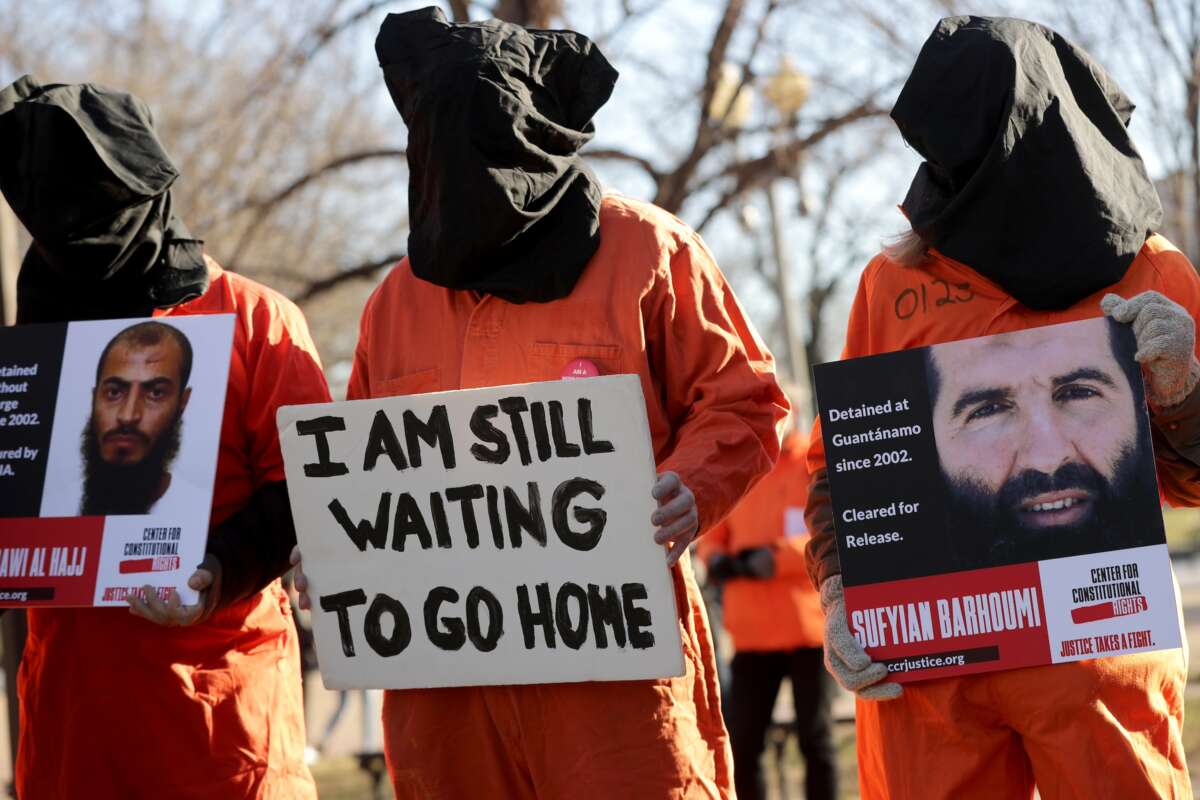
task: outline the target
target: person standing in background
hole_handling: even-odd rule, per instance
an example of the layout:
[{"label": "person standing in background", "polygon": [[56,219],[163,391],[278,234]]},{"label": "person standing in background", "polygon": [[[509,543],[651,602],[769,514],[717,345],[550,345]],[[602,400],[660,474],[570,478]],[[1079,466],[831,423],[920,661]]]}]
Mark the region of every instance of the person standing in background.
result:
[{"label": "person standing in background", "polygon": [[832,729],[832,704],[837,692],[836,683],[824,667],[822,647],[824,622],[819,595],[808,578],[804,550],[809,538],[803,516],[807,495],[806,436],[793,432],[785,439],[777,466],[734,508],[733,513],[698,540],[697,553],[708,568],[708,581],[723,584],[723,624],[733,640],[735,653],[731,665],[731,694],[725,704],[734,762],[734,778],[738,799],[753,800],[767,797],[760,762],[780,686],[785,677],[791,681],[798,744],[805,763],[805,788],[807,800],[828,800],[837,796],[837,774]]}]

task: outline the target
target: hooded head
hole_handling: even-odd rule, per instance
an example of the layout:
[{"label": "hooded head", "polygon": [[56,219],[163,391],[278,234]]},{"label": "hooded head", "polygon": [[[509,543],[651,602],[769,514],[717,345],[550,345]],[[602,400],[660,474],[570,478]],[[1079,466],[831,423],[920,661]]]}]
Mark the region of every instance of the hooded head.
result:
[{"label": "hooded head", "polygon": [[376,50],[390,95],[408,128],[409,200],[409,261],[416,276],[444,287],[490,293],[512,302],[544,302],[567,296],[599,244],[600,187],[578,152],[593,137],[592,117],[610,96],[617,74],[588,38],[573,32],[531,30],[494,20],[480,23],[451,24],[436,7],[386,17],[376,41]]},{"label": "hooded head", "polygon": [[1134,107],[1106,71],[1086,53],[1044,26],[1016,19],[964,16],[942,19],[923,47],[891,114],[906,141],[924,157],[902,206],[914,230],[927,244],[977,270],[1031,309],[1062,309],[1120,280],[1150,233],[1162,222],[1158,196],[1126,128]]},{"label": "hooded head", "polygon": [[27,75],[0,92],[0,190],[33,238],[18,279],[18,316],[20,323],[150,315],[155,308],[172,306],[203,293],[208,281],[200,244],[171,213],[170,187],[179,174],[154,133],[149,107],[135,96],[87,84],[41,84]]}]

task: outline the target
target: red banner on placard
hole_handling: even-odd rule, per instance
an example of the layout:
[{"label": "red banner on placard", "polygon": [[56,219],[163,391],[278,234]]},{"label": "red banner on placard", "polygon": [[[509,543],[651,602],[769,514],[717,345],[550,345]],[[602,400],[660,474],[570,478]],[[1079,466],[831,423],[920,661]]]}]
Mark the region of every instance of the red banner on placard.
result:
[{"label": "red banner on placard", "polygon": [[92,605],[94,595],[105,517],[29,518],[8,520],[3,545],[0,549],[0,601],[7,605]]},{"label": "red banner on placard", "polygon": [[150,558],[126,559],[119,562],[119,573],[124,574],[168,571],[179,569],[180,561],[179,556],[159,556]]},{"label": "red banner on placard", "polygon": [[1049,663],[1050,651],[1038,564],[1030,563],[844,588],[849,627],[874,659],[886,664],[893,680],[901,682]]},{"label": "red banner on placard", "polygon": [[1141,595],[1131,597],[1127,597],[1101,603],[1074,608],[1071,612],[1072,621],[1077,624],[1081,624],[1141,613],[1150,609],[1147,599]]}]

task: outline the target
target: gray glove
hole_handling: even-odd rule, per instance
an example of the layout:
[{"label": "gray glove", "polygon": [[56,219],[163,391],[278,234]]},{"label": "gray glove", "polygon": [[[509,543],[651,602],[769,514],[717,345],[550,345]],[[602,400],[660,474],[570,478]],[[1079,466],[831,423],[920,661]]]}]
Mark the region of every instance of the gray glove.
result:
[{"label": "gray glove", "polygon": [[882,682],[888,675],[886,666],[871,660],[848,629],[841,575],[835,575],[826,579],[820,586],[820,599],[826,618],[824,649],[824,659],[826,667],[842,687],[857,694],[860,698],[870,700],[890,700],[899,697],[903,691],[901,685],[893,682]]},{"label": "gray glove", "polygon": [[1119,323],[1132,324],[1138,349],[1135,357],[1145,370],[1149,399],[1154,409],[1163,409],[1178,405],[1189,396],[1200,380],[1200,366],[1194,354],[1195,340],[1195,323],[1187,310],[1158,292],[1145,291],[1126,301],[1117,294],[1105,294],[1100,303],[1102,311]]}]

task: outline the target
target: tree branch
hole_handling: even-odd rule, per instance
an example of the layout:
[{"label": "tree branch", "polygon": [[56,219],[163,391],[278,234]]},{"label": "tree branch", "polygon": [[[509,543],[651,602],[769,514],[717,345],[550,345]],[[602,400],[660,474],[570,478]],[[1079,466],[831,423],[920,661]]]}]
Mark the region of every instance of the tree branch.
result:
[{"label": "tree branch", "polygon": [[673,171],[665,176],[658,186],[654,203],[670,212],[678,211],[688,193],[687,186],[698,165],[711,147],[715,127],[708,115],[731,39],[745,8],[746,0],[728,0],[725,10],[715,32],[707,56],[707,64],[704,82],[700,95],[696,133],[689,153]]},{"label": "tree branch", "polygon": [[637,166],[644,170],[656,184],[662,179],[662,173],[647,158],[612,148],[603,149],[584,150],[582,154],[586,159],[617,161],[623,161]]},{"label": "tree branch", "polygon": [[697,139],[709,125],[708,111],[713,99],[731,39],[739,23],[746,5],[745,0],[728,0],[721,20],[714,34],[713,40],[708,52],[705,79],[701,92],[700,115],[697,132]]},{"label": "tree branch", "polygon": [[298,304],[310,301],[319,296],[349,281],[372,277],[378,270],[394,265],[404,258],[405,253],[394,253],[381,258],[342,270],[333,275],[310,282],[292,298]]},{"label": "tree branch", "polygon": [[302,175],[283,188],[271,195],[263,198],[250,198],[243,205],[236,209],[235,213],[254,208],[270,210],[307,185],[331,172],[366,161],[378,159],[405,158],[407,153],[404,149],[390,148],[379,148],[350,153],[339,156]]},{"label": "tree branch", "polygon": [[346,154],[333,159],[302,175],[280,190],[264,198],[250,198],[228,216],[233,216],[245,210],[255,210],[255,216],[240,237],[233,251],[232,260],[237,261],[249,245],[257,231],[276,207],[306,186],[331,172],[370,160],[390,158],[405,158],[406,150],[393,148],[381,148]]},{"label": "tree branch", "polygon": [[1168,35],[1157,4],[1154,0],[1144,0],[1144,4],[1149,16],[1152,28],[1170,58],[1174,63],[1181,79],[1186,80],[1191,71],[1183,55],[1176,50]]},{"label": "tree branch", "polygon": [[313,33],[312,42],[307,49],[297,54],[296,59],[301,63],[310,59],[321,49],[337,36],[352,27],[371,14],[387,5],[392,4],[395,0],[372,0],[338,22],[319,27]]},{"label": "tree branch", "polygon": [[654,0],[639,8],[634,9],[630,0],[621,0],[622,16],[613,26],[593,37],[593,41],[603,48],[607,47],[625,27],[639,17],[643,17],[655,11],[665,4],[666,0]]},{"label": "tree branch", "polygon": [[766,181],[778,174],[780,164],[791,164],[806,151],[839,130],[857,121],[886,114],[886,110],[876,105],[874,99],[870,99],[841,115],[824,120],[809,135],[772,148],[765,154],[756,158],[732,163],[692,188],[690,193],[698,193],[718,180],[732,178],[734,182],[703,215],[695,230],[700,231],[723,209],[745,192],[760,186]]}]

